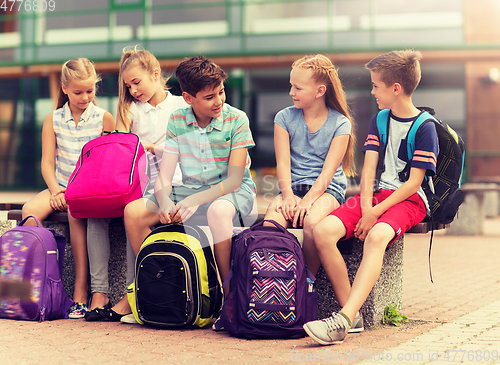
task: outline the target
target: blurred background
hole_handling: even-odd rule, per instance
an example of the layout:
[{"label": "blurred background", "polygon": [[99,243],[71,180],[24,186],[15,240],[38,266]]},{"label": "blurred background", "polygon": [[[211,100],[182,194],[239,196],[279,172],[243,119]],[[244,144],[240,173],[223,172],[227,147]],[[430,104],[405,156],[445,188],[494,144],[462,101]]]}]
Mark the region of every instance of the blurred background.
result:
[{"label": "blurred background", "polygon": [[[103,80],[99,87],[98,104],[116,116],[118,88],[118,63],[124,47],[138,44],[157,56],[165,74],[169,76],[184,57],[202,54],[217,62],[230,76],[227,82],[227,102],[245,111],[249,117],[256,147],[250,150],[253,168],[257,176],[272,173],[275,164],[273,142],[273,121],[276,111],[293,104],[289,94],[289,73],[292,62],[305,54],[322,53],[330,57],[338,68],[357,124],[358,151],[364,141],[370,118],[378,109],[371,92],[370,73],[362,66],[376,55],[396,49],[414,48],[423,52],[422,80],[414,96],[414,105],[434,107],[438,117],[453,127],[467,143],[466,181],[500,181],[500,0],[224,0],[0,0],[0,190],[32,191],[45,188],[40,169],[42,124],[44,117],[54,109],[62,62],[77,57],[87,57],[93,61]],[[175,78],[171,78],[172,93],[180,93]],[[363,156],[359,151],[356,165],[361,171]]]}]

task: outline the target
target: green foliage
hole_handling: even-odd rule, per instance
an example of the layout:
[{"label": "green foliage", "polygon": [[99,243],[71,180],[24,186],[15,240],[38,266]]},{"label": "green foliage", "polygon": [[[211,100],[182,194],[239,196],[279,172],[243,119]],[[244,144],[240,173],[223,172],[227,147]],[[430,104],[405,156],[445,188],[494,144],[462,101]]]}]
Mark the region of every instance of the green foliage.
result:
[{"label": "green foliage", "polygon": [[387,323],[391,324],[395,326],[401,326],[402,322],[406,322],[408,321],[408,317],[399,313],[398,314],[398,309],[396,305],[389,304],[384,310],[384,317],[382,321],[384,324]]}]

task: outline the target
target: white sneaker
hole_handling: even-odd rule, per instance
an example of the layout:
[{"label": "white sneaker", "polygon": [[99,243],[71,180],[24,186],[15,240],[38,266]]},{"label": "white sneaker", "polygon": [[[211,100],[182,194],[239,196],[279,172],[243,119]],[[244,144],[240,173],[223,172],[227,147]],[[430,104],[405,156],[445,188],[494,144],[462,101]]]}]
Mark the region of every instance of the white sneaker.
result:
[{"label": "white sneaker", "polygon": [[332,316],[325,319],[308,322],[303,327],[307,334],[317,342],[323,345],[328,345],[342,343],[347,335],[350,328],[347,318],[343,313],[339,312],[340,313],[334,313]]},{"label": "white sneaker", "polygon": [[137,320],[135,319],[134,314],[129,314],[121,317],[120,322],[126,323],[129,324],[138,324]]}]

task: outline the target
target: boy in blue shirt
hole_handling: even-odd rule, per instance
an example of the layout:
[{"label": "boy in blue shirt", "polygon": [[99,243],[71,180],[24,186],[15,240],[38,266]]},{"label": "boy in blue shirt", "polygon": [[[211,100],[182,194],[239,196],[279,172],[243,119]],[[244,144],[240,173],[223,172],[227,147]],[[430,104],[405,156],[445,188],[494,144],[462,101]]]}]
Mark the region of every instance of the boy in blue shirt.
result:
[{"label": "boy in blue shirt", "polygon": [[[411,50],[395,51],[376,57],[364,66],[370,71],[373,87],[372,92],[380,109],[390,109],[390,126],[384,163],[385,169],[380,178],[379,192],[374,192],[374,187],[381,143],[376,124],[376,115],[371,118],[368,136],[364,145],[365,158],[361,179],[361,192],[334,211],[316,226],[313,232],[314,241],[325,271],[332,285],[342,310],[325,319],[309,322],[304,325],[304,329],[314,340],[323,345],[328,345],[343,342],[348,332],[363,330],[358,321],[359,310],[379,277],[386,247],[395,241],[404,233],[425,218],[428,208],[428,203],[421,187],[425,175],[435,175],[438,151],[438,140],[436,131],[433,123],[427,123],[416,136],[414,157],[411,162],[409,177],[406,181],[400,181],[399,174],[406,165],[405,137],[412,123],[421,112],[413,105],[412,95],[420,80],[420,52]],[[345,263],[337,247],[337,242],[354,236],[364,242],[363,258],[351,288]]]}]

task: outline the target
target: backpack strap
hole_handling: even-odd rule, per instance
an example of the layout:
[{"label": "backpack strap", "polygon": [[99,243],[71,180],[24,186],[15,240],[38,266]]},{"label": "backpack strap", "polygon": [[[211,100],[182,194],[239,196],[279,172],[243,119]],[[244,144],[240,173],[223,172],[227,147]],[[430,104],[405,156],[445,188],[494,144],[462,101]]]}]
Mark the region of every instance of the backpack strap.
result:
[{"label": "backpack strap", "polygon": [[390,124],[390,109],[383,109],[377,114],[376,119],[376,125],[379,136],[379,141],[380,145],[378,162],[375,181],[374,189],[375,193],[379,191],[379,184],[382,173],[385,171],[385,165],[384,163],[389,130]]},{"label": "backpack strap", "polygon": [[[429,112],[424,110],[417,117],[413,122],[409,129],[405,139],[407,143],[406,144],[406,149],[407,163],[404,169],[399,173],[399,177],[400,181],[404,182],[408,180],[411,167],[411,162],[415,152],[416,137],[419,132],[421,126],[431,121],[438,123],[437,119],[432,116]],[[427,176],[424,177],[424,182],[427,182]]]},{"label": "backpack strap", "polygon": [[380,141],[384,146],[384,150],[387,141],[387,137],[389,129],[390,113],[390,109],[382,109],[377,115],[376,120],[377,130],[379,134],[380,140]]},{"label": "backpack strap", "polygon": [[[411,166],[411,161],[414,155],[415,150],[416,136],[421,126],[428,122],[433,121],[439,124],[439,121],[431,115],[428,111],[424,110],[417,117],[410,127],[410,128],[406,137],[407,144],[406,145],[406,153],[408,161],[404,169],[400,174],[399,177],[401,181],[406,181],[409,177],[409,173]],[[429,218],[431,223],[431,233],[428,258],[430,279],[433,284],[433,280],[431,268],[431,253],[434,231],[434,226],[435,224],[433,215],[431,211]],[[429,181],[425,175],[422,186],[427,197],[433,195],[429,185]]]},{"label": "backpack strap", "polygon": [[417,133],[420,127],[427,122],[431,120],[438,122],[429,112],[423,111],[418,115],[416,119],[412,124],[410,128],[406,137],[407,145],[406,150],[409,162],[413,157],[415,149],[415,142]]}]

